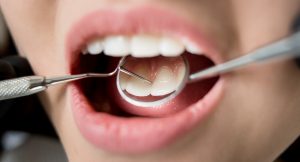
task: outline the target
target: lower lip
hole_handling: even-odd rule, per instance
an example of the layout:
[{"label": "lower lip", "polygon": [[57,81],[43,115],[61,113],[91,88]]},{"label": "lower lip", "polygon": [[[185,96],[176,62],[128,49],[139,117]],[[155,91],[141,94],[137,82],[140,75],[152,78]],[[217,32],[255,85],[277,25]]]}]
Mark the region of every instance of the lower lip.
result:
[{"label": "lower lip", "polygon": [[182,111],[170,116],[162,118],[156,118],[136,117],[128,118],[111,115],[107,113],[97,112],[95,110],[77,86],[76,84],[71,84],[69,87],[71,97],[71,101],[75,120],[83,136],[90,142],[101,149],[103,149],[111,152],[135,154],[148,152],[163,148],[169,145],[188,132],[193,128],[197,126],[212,113],[222,95],[221,94],[224,80],[221,77],[207,95],[204,98],[196,103],[188,107]]}]

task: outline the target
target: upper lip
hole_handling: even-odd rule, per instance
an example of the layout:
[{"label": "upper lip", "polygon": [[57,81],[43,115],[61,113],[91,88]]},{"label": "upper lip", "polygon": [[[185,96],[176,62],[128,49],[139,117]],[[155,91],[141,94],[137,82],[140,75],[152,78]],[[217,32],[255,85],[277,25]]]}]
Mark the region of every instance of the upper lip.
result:
[{"label": "upper lip", "polygon": [[[213,89],[202,100],[183,111],[171,117],[156,119],[139,118],[135,120],[119,119],[99,113],[95,113],[84,97],[78,94],[78,89],[73,84],[71,87],[73,98],[73,109],[75,120],[82,134],[90,141],[96,145],[113,151],[122,152],[130,152],[130,153],[147,151],[164,146],[186,131],[192,128],[207,116],[216,105],[219,100],[222,90],[223,81],[221,78]],[[125,11],[119,11],[107,9],[92,12],[75,23],[68,34],[66,40],[66,58],[69,72],[71,73],[72,67],[82,48],[90,39],[107,35],[145,32],[154,33],[167,33],[179,38],[183,37],[192,41],[196,45],[200,46],[204,53],[216,63],[221,62],[220,57],[213,46],[211,41],[197,28],[190,23],[170,12],[155,7],[147,6],[140,6],[138,7],[129,9]],[[133,132],[126,132],[126,135],[122,134],[125,129],[115,130],[125,126]],[[133,145],[127,143],[135,141]],[[162,138],[157,139],[158,135]],[[113,130],[110,126],[114,126]],[[164,133],[163,137],[160,133]],[[134,123],[139,121],[139,124]]]},{"label": "upper lip", "polygon": [[[186,39],[193,42],[197,46],[203,51],[203,54],[208,55],[213,61],[217,63],[221,62],[221,59],[214,47],[213,41],[208,38],[203,31],[197,28],[189,22],[186,21],[182,18],[174,17],[172,13],[161,10],[156,7],[147,6],[139,7],[127,11],[123,11],[104,9],[90,13],[79,21],[75,23],[67,35],[66,44],[66,56],[67,62],[69,66],[69,73],[73,63],[80,53],[82,49],[86,44],[90,40],[94,38],[101,37],[108,35],[129,34],[149,31],[149,33],[162,33],[164,29],[168,29],[166,34],[169,34],[180,39]],[[91,30],[82,26],[89,26],[91,27],[96,26],[99,28],[96,30]],[[147,21],[145,21],[145,15],[147,15]],[[153,29],[153,22],[155,22],[155,26]],[[178,23],[178,19],[180,19],[181,23]],[[165,15],[162,18],[161,15]]]}]

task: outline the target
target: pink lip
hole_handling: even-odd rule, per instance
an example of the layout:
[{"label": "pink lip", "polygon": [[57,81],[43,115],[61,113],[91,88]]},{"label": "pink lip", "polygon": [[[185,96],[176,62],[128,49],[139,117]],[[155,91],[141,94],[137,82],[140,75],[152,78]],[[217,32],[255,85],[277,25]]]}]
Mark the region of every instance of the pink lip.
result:
[{"label": "pink lip", "polygon": [[[87,99],[75,84],[71,84],[69,88],[71,96],[72,108],[75,121],[81,133],[88,141],[102,149],[114,152],[125,153],[142,153],[162,148],[170,144],[193,128],[199,124],[213,111],[221,97],[224,81],[221,77],[211,90],[201,100],[194,104],[188,106],[182,111],[164,118],[151,118],[139,117],[125,118],[112,115],[106,113],[96,112]],[[67,57],[70,72],[79,50],[84,46],[86,42],[94,37],[100,37],[105,35],[118,34],[132,34],[141,32],[156,33],[162,33],[178,37],[183,37],[191,41],[200,47],[210,58],[216,62],[221,62],[214,49],[207,39],[204,39],[204,35],[192,25],[175,15],[167,11],[158,9],[153,7],[137,7],[125,11],[107,10],[102,10],[91,13],[79,20],[72,28],[66,40]]]}]

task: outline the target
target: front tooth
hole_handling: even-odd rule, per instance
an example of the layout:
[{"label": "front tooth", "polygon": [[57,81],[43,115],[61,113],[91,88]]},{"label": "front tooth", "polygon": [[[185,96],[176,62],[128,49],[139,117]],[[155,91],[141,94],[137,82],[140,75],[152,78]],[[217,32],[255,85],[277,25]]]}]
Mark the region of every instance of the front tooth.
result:
[{"label": "front tooth", "polygon": [[174,39],[167,37],[165,37],[161,39],[160,46],[160,53],[164,56],[171,57],[178,56],[184,52],[185,48],[183,44],[183,43],[180,42]]},{"label": "front tooth", "polygon": [[103,44],[101,40],[98,39],[93,41],[89,43],[88,42],[87,49],[88,53],[94,55],[100,54],[103,50]]},{"label": "front tooth", "polygon": [[202,54],[203,52],[203,50],[196,46],[196,45],[189,41],[185,41],[184,45],[185,44],[186,51],[187,51],[192,54]]},{"label": "front tooth", "polygon": [[106,37],[104,43],[104,53],[107,55],[113,56],[117,57],[124,56],[128,55],[130,51],[130,39],[128,37],[124,36],[108,36],[110,37]]},{"label": "front tooth", "polygon": [[154,96],[161,96],[169,94],[174,91],[175,91],[177,87],[177,83],[176,78],[173,72],[169,67],[165,66],[164,66],[160,68],[158,73],[153,83],[151,91],[151,95]]},{"label": "front tooth", "polygon": [[184,64],[180,64],[177,70],[177,78],[176,76],[177,83],[177,87],[181,86],[181,85],[183,82],[183,80],[186,74],[186,68]]},{"label": "front tooth", "polygon": [[[133,95],[141,97],[148,96],[150,95],[151,89],[151,84],[148,83],[142,80],[138,79],[134,77],[130,77],[127,82],[126,89],[127,92]],[[147,76],[148,76],[149,69],[146,65],[142,64],[139,64],[135,69],[137,70],[133,72],[144,77]]]},{"label": "front tooth", "polygon": [[131,42],[131,55],[135,57],[151,57],[158,56],[159,54],[159,37],[148,35],[135,35],[137,36],[133,36]]}]

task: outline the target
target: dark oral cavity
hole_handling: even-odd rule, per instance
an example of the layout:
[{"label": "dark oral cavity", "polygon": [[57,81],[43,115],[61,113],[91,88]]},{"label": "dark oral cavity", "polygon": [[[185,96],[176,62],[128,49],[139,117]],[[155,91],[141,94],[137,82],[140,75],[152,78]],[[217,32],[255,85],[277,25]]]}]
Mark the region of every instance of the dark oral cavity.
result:
[{"label": "dark oral cavity", "polygon": [[[127,116],[131,115],[121,109],[117,107],[111,108],[113,104],[110,99],[106,95],[109,90],[108,83],[111,78],[115,79],[115,76],[109,78],[89,78],[82,80],[76,82],[76,85],[88,100],[93,107],[97,112],[104,112],[120,116]],[[72,74],[91,73],[107,73],[112,72],[117,65],[120,58],[109,57],[103,54],[96,55],[80,54],[78,59],[76,60],[72,69]]]},{"label": "dark oral cavity", "polygon": [[[138,107],[127,103],[119,96],[116,86],[116,76],[109,78],[91,78],[83,80],[77,82],[76,85],[88,100],[97,112],[103,112],[111,114],[122,117],[127,117],[146,116],[159,117],[164,116],[171,115],[195,103],[205,96],[214,85],[217,82],[218,78],[214,78],[191,84],[188,84],[184,89],[181,94],[171,101],[169,102],[175,102],[179,103],[180,107],[172,106],[171,108],[168,103],[159,107],[145,108]],[[104,73],[111,72],[117,65],[120,58],[110,57],[103,54],[96,55],[80,54],[79,57],[72,67],[72,74],[77,74],[91,72],[100,73]],[[189,62],[190,66],[191,73],[196,72],[202,70],[215,64],[207,57],[203,55],[196,55],[190,54],[186,52],[182,55],[186,56]],[[187,98],[186,95],[188,95],[189,100],[184,100]],[[142,60],[144,58],[137,58]]]}]

